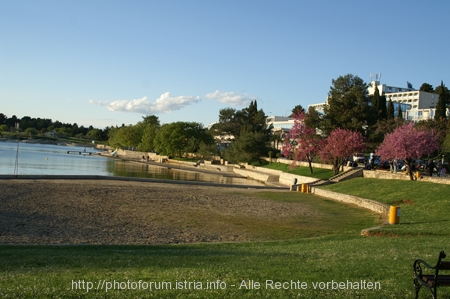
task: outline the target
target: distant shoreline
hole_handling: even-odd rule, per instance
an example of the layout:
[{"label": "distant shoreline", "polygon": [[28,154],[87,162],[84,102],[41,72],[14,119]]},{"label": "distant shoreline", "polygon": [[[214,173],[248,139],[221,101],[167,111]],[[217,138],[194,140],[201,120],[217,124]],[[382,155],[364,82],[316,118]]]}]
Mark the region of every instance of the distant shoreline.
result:
[{"label": "distant shoreline", "polygon": [[96,145],[97,144],[87,143],[76,143],[68,141],[60,140],[39,139],[20,139],[14,138],[0,137],[0,142],[11,142],[15,143],[20,142],[24,143],[37,144],[49,144],[67,146],[91,147],[95,147]]}]

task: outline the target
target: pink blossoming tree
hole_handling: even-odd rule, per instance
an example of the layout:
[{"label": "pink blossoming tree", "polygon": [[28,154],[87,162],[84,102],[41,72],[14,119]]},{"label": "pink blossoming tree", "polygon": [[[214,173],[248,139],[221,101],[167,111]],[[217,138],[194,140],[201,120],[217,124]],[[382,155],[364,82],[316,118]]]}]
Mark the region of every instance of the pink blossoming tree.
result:
[{"label": "pink blossoming tree", "polygon": [[298,111],[294,116],[294,125],[285,138],[282,150],[283,155],[292,159],[293,161],[292,165],[296,165],[296,162],[301,161],[307,161],[310,169],[310,173],[313,173],[312,164],[311,164],[315,156],[317,156],[324,144],[324,140],[320,135],[316,134],[316,130],[305,125],[305,115],[302,111]]},{"label": "pink blossoming tree", "polygon": [[334,172],[337,175],[340,167],[344,161],[344,159],[356,153],[361,152],[365,149],[365,143],[364,138],[360,132],[353,131],[345,129],[335,128],[330,134],[326,140],[326,146],[322,150],[320,154],[323,160],[332,163]]},{"label": "pink blossoming tree", "polygon": [[424,155],[428,155],[441,148],[440,147],[437,134],[432,131],[428,131],[422,128],[414,127],[414,123],[408,123],[397,128],[391,133],[386,135],[382,144],[377,149],[376,154],[384,161],[398,159],[404,159],[408,167],[410,179],[413,180],[413,176],[411,164],[414,159],[419,159]]}]

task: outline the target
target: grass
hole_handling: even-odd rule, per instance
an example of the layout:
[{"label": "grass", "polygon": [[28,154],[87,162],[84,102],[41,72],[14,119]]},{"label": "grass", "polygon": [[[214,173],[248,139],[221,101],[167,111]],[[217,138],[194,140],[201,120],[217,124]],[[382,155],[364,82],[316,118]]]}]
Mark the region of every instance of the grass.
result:
[{"label": "grass", "polygon": [[[279,200],[291,202],[302,201],[306,204],[315,204],[320,212],[316,223],[307,224],[311,230],[326,225],[333,228],[332,233],[319,233],[314,236],[300,236],[286,240],[264,242],[145,246],[0,246],[0,297],[5,298],[413,298],[412,265],[415,258],[422,258],[434,265],[440,250],[449,250],[450,242],[448,227],[448,202],[445,195],[449,191],[449,186],[422,182],[366,179],[352,179],[341,183],[327,186],[328,189],[399,205],[402,210],[400,224],[385,227],[382,231],[389,232],[373,237],[363,237],[358,234],[360,230],[378,221],[378,216],[366,211],[322,199],[311,195],[303,196],[299,193],[262,192],[257,195],[264,199]],[[167,283],[164,287],[173,286],[169,289],[138,290],[138,281],[149,283]],[[221,281],[223,289],[205,289],[208,282]],[[379,283],[380,289],[362,288],[361,281]],[[450,288],[438,289],[439,298],[450,298]],[[431,298],[427,290],[422,289],[419,298]],[[286,288],[274,289],[276,285],[269,281],[285,283]],[[300,289],[290,281],[303,282],[304,289]],[[115,280],[117,288],[106,291],[106,285],[112,287]],[[339,281],[344,288],[335,289]],[[320,289],[318,283],[326,287],[327,282],[329,288]],[[136,289],[116,289],[128,286]],[[359,283],[360,289],[352,288]],[[87,292],[87,286],[94,288]]]},{"label": "grass", "polygon": [[384,180],[364,178],[356,178],[336,184],[319,187],[340,193],[348,194],[364,198],[371,199],[391,205],[399,206],[401,210],[400,221],[402,225],[396,226],[388,226],[382,229],[383,234],[406,235],[429,235],[450,236],[450,232],[448,228],[450,221],[448,214],[450,207],[450,202],[447,195],[450,194],[450,185],[439,184],[427,182],[395,180]]},{"label": "grass", "polygon": [[281,171],[298,175],[303,176],[313,177],[314,178],[326,180],[334,176],[333,170],[321,168],[317,168],[313,167],[313,172],[311,175],[309,167],[302,166],[293,168],[289,165],[282,163],[262,161],[262,165],[255,161],[252,165]]},{"label": "grass", "polygon": [[[440,250],[449,246],[449,239],[441,237],[399,238],[325,236],[321,237],[277,242],[208,244],[165,246],[2,246],[0,294],[3,298],[170,298],[341,298],[412,298],[414,290],[412,283],[412,261],[419,256],[434,263]],[[376,290],[344,288],[340,290],[326,289],[314,289],[314,284],[322,282],[362,282],[380,283],[381,288]],[[137,288],[137,282],[170,282],[172,290],[155,289],[151,290],[117,289],[125,286],[128,281]],[[207,282],[221,280],[227,285],[223,290],[199,289],[199,282],[204,289]],[[266,286],[266,280],[288,283],[288,289],[272,289]],[[242,285],[243,281],[261,282],[261,289],[248,289]],[[184,281],[197,283],[197,290],[191,283],[191,289],[176,289],[177,282],[184,286]],[[306,288],[301,290],[293,288],[290,281],[306,283]],[[116,280],[116,288],[107,292],[103,280],[112,285]],[[449,289],[440,289],[439,296],[450,297]],[[87,286],[94,288],[87,292]],[[426,294],[423,289],[421,299]]]}]

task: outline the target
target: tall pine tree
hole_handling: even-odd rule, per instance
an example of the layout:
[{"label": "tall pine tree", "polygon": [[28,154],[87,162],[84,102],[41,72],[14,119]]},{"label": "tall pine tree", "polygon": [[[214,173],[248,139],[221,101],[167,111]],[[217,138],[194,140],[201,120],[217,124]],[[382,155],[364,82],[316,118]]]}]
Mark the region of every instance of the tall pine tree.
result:
[{"label": "tall pine tree", "polygon": [[382,119],[387,119],[387,106],[386,99],[385,95],[381,95],[379,101],[379,119],[384,120]]},{"label": "tall pine tree", "polygon": [[366,135],[368,134],[367,127],[371,127],[376,122],[372,116],[373,112],[369,98],[367,94],[367,84],[360,78],[351,74],[347,74],[332,81],[332,85],[328,94],[327,103],[324,107],[324,120],[321,124],[321,130],[326,135],[330,134],[335,128],[341,128],[360,132]]},{"label": "tall pine tree", "polygon": [[375,86],[374,96],[373,94],[371,104],[375,113],[377,121],[378,120],[383,120],[387,118],[386,99],[385,95],[380,95],[379,90],[377,86]]},{"label": "tall pine tree", "polygon": [[395,112],[392,100],[391,99],[388,101],[387,112],[387,119],[394,119],[395,117]]},{"label": "tall pine tree", "polygon": [[441,119],[445,120],[446,118],[446,109],[447,111],[446,104],[447,101],[446,96],[447,96],[445,92],[443,81],[441,81],[441,83],[439,93],[439,99],[436,106],[436,111],[434,119],[437,120],[441,120]]},{"label": "tall pine tree", "polygon": [[400,105],[398,108],[398,110],[397,119],[402,120],[403,120],[403,113]]}]

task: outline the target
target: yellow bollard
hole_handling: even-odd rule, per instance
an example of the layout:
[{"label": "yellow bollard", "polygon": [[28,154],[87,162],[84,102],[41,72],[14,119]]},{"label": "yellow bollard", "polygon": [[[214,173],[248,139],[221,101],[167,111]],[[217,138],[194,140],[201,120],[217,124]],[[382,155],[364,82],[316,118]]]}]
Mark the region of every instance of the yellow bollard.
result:
[{"label": "yellow bollard", "polygon": [[400,207],[396,206],[390,206],[389,220],[389,224],[399,224],[400,216]]},{"label": "yellow bollard", "polygon": [[302,183],[302,187],[301,188],[303,189],[301,189],[303,193],[309,193],[309,187],[306,183]]}]

